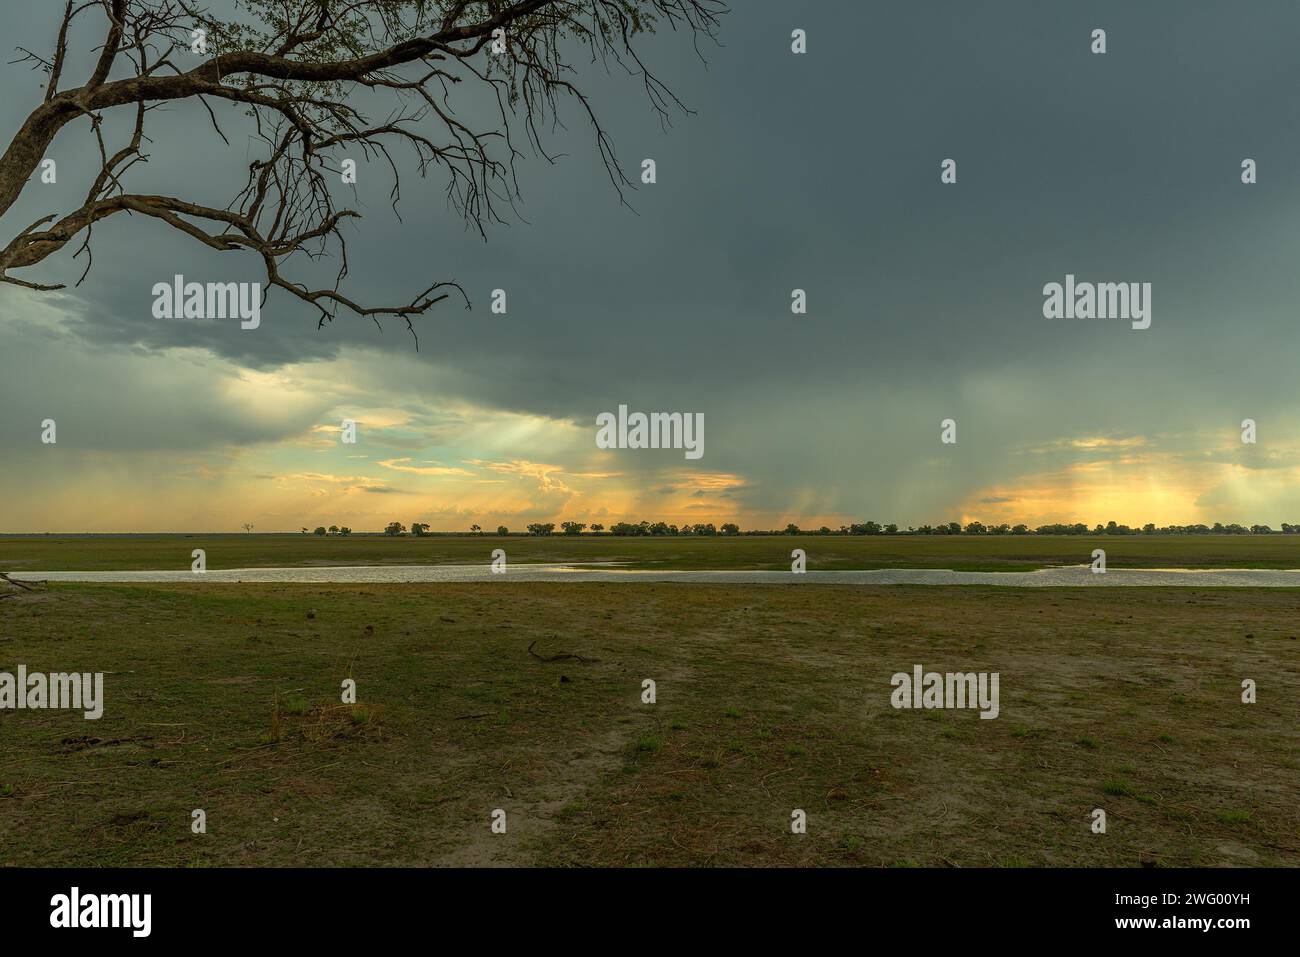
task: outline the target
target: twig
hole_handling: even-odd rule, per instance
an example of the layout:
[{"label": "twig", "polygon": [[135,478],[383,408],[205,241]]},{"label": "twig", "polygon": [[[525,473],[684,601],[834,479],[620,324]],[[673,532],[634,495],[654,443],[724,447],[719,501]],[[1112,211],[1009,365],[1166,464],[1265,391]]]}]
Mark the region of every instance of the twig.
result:
[{"label": "twig", "polygon": [[544,662],[553,662],[567,660],[576,660],[582,663],[590,663],[599,660],[594,658],[589,659],[577,654],[569,653],[561,653],[550,656],[545,656],[538,654],[533,650],[538,640],[534,640],[528,647],[528,651],[531,656]]}]

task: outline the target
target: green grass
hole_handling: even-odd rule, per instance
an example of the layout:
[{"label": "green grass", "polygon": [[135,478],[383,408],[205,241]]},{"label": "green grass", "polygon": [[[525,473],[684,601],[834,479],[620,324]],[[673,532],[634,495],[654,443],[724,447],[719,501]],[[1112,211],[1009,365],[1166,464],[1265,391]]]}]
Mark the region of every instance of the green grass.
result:
[{"label": "green grass", "polygon": [[294,535],[194,534],[119,536],[0,536],[0,570],[40,570],[189,569],[192,549],[203,548],[210,569],[339,564],[476,564],[489,562],[492,549],[503,547],[512,563],[618,561],[635,568],[789,570],[793,548],[805,549],[810,569],[945,568],[970,571],[1025,571],[1047,566],[1087,564],[1094,548],[1105,548],[1109,567],[1187,567],[1300,568],[1300,536],[978,536],[778,536],[621,538],[605,535],[530,537],[469,536],[391,537],[376,535],[325,537]]},{"label": "green grass", "polygon": [[[0,711],[0,836],[0,864],[42,866],[570,865],[1091,866],[1299,865],[1300,739],[1294,593],[1271,590],[1126,589],[870,588],[624,584],[233,585],[219,589],[190,584],[62,585],[0,601],[0,669],[105,671],[105,717],[93,722],[63,711]],[[907,712],[890,707],[891,675],[918,663],[931,670],[999,671],[1002,716],[989,722],[971,711]],[[1240,703],[1241,675],[1265,677],[1258,705]],[[545,653],[571,652],[587,660],[540,661],[527,652],[534,639]],[[1110,814],[1107,834],[1092,835],[1089,815],[1100,804]],[[494,807],[510,815],[506,836],[488,829]],[[808,834],[790,834],[792,809],[808,812]],[[641,704],[641,681],[656,680],[657,704]],[[206,810],[208,833],[190,832],[193,809]],[[341,682],[357,681],[357,704],[340,702]],[[1152,727],[1180,744],[1160,746]]]}]

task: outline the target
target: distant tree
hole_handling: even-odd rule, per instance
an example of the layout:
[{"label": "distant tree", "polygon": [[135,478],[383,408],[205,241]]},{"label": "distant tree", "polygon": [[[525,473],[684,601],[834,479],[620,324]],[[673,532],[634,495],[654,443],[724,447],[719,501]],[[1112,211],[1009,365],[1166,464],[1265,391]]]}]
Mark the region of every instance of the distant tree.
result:
[{"label": "distant tree", "polygon": [[341,526],[338,533],[341,536],[347,536],[351,534],[353,530],[346,526]]},{"label": "distant tree", "polygon": [[314,534],[319,536],[323,536],[327,534],[327,529],[323,526],[319,526],[314,529]]},{"label": "distant tree", "polygon": [[338,534],[340,528],[336,525],[331,525],[328,529],[328,534],[333,535]]},{"label": "distant tree", "polygon": [[471,533],[478,534],[482,532],[481,526],[477,524],[472,524],[470,528]]},{"label": "distant tree", "polygon": [[398,522],[395,521],[390,523],[385,527],[384,532],[386,535],[393,536],[399,536],[405,534],[405,526]]},{"label": "distant tree", "polygon": [[255,526],[251,523],[245,523],[241,526],[246,533],[251,533]]},{"label": "distant tree", "polygon": [[[975,520],[964,526],[956,521],[908,528],[903,532],[896,523],[882,524],[872,521],[840,526],[837,532],[824,525],[816,530],[803,530],[794,522],[788,523],[783,530],[757,530],[743,531],[736,522],[727,522],[715,527],[713,523],[689,523],[679,526],[661,521],[653,522],[644,520],[635,523],[617,522],[607,527],[599,522],[588,525],[570,521],[560,523],[565,535],[579,534],[588,528],[594,533],[607,531],[614,536],[779,535],[813,534],[882,535],[912,534],[923,535],[1040,535],[1044,536],[1185,535],[1221,534],[1225,535],[1276,534],[1269,525],[1244,526],[1239,523],[1158,527],[1151,522],[1136,528],[1114,521],[1093,526],[1081,522],[1070,524],[1058,523],[1046,524],[1031,528],[1022,522],[1013,526],[1004,522],[991,527]],[[527,526],[531,535],[551,535],[557,526],[553,523],[535,523]],[[1282,534],[1300,534],[1300,524],[1281,523],[1280,528]],[[416,523],[411,527],[416,534],[427,533],[429,525]],[[504,525],[497,528],[498,535],[510,534]],[[473,525],[471,531],[482,532],[481,526]]]},{"label": "distant tree", "polygon": [[430,526],[426,523],[416,522],[412,522],[410,527],[411,534],[417,537],[422,537],[426,535]]},{"label": "distant tree", "polygon": [[301,527],[301,534],[306,535],[309,533],[309,529],[305,527]]}]

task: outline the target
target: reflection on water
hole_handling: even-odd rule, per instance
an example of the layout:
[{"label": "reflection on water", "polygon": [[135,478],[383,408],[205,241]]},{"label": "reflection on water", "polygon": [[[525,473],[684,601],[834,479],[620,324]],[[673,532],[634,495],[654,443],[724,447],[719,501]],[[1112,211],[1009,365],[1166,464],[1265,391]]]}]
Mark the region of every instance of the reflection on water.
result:
[{"label": "reflection on water", "polygon": [[91,571],[9,572],[15,579],[81,582],[196,582],[303,583],[392,583],[502,581],[664,582],[744,584],[941,585],[987,585],[1021,587],[1184,586],[1205,587],[1300,587],[1300,570],[1222,569],[1110,569],[1104,574],[1093,574],[1089,565],[1047,568],[1030,572],[962,572],[940,569],[891,569],[867,571],[810,571],[800,576],[787,571],[717,570],[634,570],[616,567],[617,563],[511,565],[505,574],[492,574],[487,563],[476,565],[387,566],[348,566],[211,570],[199,575],[186,569],[162,571]]}]

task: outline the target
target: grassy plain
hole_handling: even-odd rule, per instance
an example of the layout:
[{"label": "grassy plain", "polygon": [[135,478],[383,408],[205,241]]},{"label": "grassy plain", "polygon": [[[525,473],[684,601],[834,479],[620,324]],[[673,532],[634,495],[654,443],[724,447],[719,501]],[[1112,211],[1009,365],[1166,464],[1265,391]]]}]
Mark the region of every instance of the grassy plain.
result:
[{"label": "grassy plain", "polygon": [[1300,568],[1300,535],[1236,536],[788,536],[624,538],[605,535],[530,537],[469,536],[389,537],[381,535],[326,537],[295,535],[195,534],[189,535],[75,536],[0,536],[0,570],[188,569],[193,548],[204,548],[209,569],[304,565],[433,564],[488,563],[492,549],[505,548],[511,562],[622,561],[634,568],[725,569],[789,569],[792,548],[804,548],[811,569],[946,568],[957,570],[1023,571],[1051,565],[1087,564],[1094,548],[1105,548],[1110,567],[1179,567]]},{"label": "grassy plain", "polygon": [[[1300,723],[1300,592],[1262,589],[1063,589],[503,583],[493,585],[58,585],[0,600],[0,670],[105,671],[105,715],[97,722],[63,711],[0,711],[0,865],[833,865],[914,866],[1300,865]],[[920,663],[928,670],[999,671],[1001,716],[981,721],[976,711],[915,711],[890,708],[890,676]],[[310,541],[336,560],[372,556],[458,560],[493,541]],[[810,540],[850,561],[887,560],[914,548],[942,563],[948,542]],[[89,546],[6,543],[4,557],[59,568],[88,565]],[[265,550],[251,537],[235,560],[283,563],[305,547],[295,538]],[[995,543],[1007,560],[1061,556],[1034,539]],[[652,544],[713,565],[712,542]],[[626,550],[626,543],[518,542],[528,548]],[[108,552],[103,561],[159,565],[159,551]],[[742,541],[745,562],[785,541]],[[1258,681],[1259,703],[1240,703],[1242,679]],[[807,811],[808,833],[791,834],[792,809]],[[340,703],[341,682],[356,679],[358,703]],[[507,834],[490,833],[490,813],[506,810]],[[1108,812],[1107,834],[1091,833],[1094,808]],[[191,833],[191,810],[206,811],[207,834]],[[657,682],[655,705],[641,703],[644,678]]]}]

